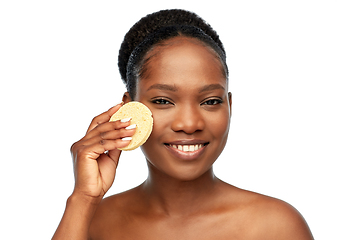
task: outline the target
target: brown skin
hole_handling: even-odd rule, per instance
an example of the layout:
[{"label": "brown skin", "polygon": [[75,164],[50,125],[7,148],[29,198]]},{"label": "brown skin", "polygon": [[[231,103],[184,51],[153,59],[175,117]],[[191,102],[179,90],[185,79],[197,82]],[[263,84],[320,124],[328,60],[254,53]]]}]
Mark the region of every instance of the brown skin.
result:
[{"label": "brown skin", "polygon": [[[206,239],[281,239],[309,240],[313,238],[305,221],[295,209],[283,201],[240,189],[223,182],[214,176],[212,166],[225,146],[230,125],[231,109],[231,98],[221,65],[215,54],[197,40],[183,37],[177,37],[166,41],[166,46],[157,47],[152,51],[157,51],[148,64],[146,78],[139,81],[135,100],[143,103],[149,107],[154,116],[154,129],[148,141],[141,147],[148,163],[149,176],[143,184],[129,191],[115,195],[100,201],[112,183],[120,151],[114,149],[125,144],[119,137],[130,136],[134,133],[123,128],[128,125],[106,123],[117,107],[95,119],[89,129],[89,133],[73,147],[76,181],[74,193],[69,199],[65,214],[54,239],[65,239],[66,232],[68,239],[78,233],[73,239]],[[173,149],[170,144],[193,145],[200,144],[206,145],[191,154]],[[124,103],[131,100],[127,93],[123,97]],[[75,213],[80,213],[80,217],[73,219]],[[101,154],[105,150],[109,150],[108,155]],[[83,235],[78,234],[80,228]],[[88,236],[86,229],[90,229]]]}]

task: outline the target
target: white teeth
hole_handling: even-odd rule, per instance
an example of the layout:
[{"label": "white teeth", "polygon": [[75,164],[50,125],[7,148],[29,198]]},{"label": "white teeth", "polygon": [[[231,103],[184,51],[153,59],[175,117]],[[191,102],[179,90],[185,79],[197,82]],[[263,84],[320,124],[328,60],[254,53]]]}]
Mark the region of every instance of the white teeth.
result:
[{"label": "white teeth", "polygon": [[172,147],[179,150],[186,152],[192,152],[197,150],[203,147],[203,144],[198,144],[196,145],[169,145]]}]

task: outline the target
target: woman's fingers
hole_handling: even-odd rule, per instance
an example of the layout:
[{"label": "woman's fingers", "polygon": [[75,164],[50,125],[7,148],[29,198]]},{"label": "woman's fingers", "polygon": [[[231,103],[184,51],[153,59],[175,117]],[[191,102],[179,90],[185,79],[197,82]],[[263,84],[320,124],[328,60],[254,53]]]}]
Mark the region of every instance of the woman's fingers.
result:
[{"label": "woman's fingers", "polygon": [[130,125],[130,122],[113,121],[115,122],[106,122],[98,125],[89,132],[87,133],[83,139],[86,140],[92,138],[96,136],[99,136],[105,139],[108,138],[110,137],[108,136],[118,133],[119,136],[114,138],[121,138],[121,133],[126,131],[124,129]]},{"label": "woman's fingers", "polygon": [[93,119],[87,131],[87,133],[94,129],[96,127],[100,124],[104,123],[109,121],[112,115],[122,106],[123,106],[123,103],[121,103],[111,108],[107,111],[99,115],[94,118]]},{"label": "woman's fingers", "polygon": [[[93,134],[92,133],[94,132],[89,133],[88,135],[94,135],[92,136],[85,136],[87,137],[82,140],[82,145],[88,146],[91,145],[98,143],[102,145],[105,141],[112,140],[120,140],[126,137],[130,137],[135,133],[135,129],[131,129],[121,128],[120,129],[116,129],[107,131],[101,132],[100,131]],[[112,149],[107,149],[108,151]]]},{"label": "woman's fingers", "polygon": [[119,161],[120,153],[121,155],[121,150],[120,150],[116,148],[116,149],[108,151],[107,154],[110,159],[116,164],[116,168],[117,166]]},{"label": "woman's fingers", "polygon": [[[89,145],[83,145],[81,150],[80,151],[79,155],[80,154],[79,158],[86,158],[88,159],[97,160],[100,155],[107,151],[112,151],[117,149],[120,148],[126,147],[130,142],[130,140],[114,139],[115,140],[104,139]],[[112,153],[112,157],[116,156],[118,154],[114,154],[117,152],[113,152],[115,153]],[[81,156],[84,155],[86,156]]]}]

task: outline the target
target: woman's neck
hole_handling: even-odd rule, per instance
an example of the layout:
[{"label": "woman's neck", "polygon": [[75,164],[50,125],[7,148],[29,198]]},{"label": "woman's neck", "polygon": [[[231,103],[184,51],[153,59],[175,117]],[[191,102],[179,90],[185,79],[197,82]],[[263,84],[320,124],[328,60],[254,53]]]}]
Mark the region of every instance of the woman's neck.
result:
[{"label": "woman's neck", "polygon": [[159,171],[149,164],[149,175],[146,181],[141,186],[150,207],[159,214],[163,214],[169,216],[186,216],[191,214],[195,214],[208,208],[207,203],[211,202],[214,203],[214,201],[206,201],[210,199],[216,200],[214,198],[216,194],[217,187],[221,181],[215,177],[212,168],[197,178],[189,181],[186,181],[173,178]]}]

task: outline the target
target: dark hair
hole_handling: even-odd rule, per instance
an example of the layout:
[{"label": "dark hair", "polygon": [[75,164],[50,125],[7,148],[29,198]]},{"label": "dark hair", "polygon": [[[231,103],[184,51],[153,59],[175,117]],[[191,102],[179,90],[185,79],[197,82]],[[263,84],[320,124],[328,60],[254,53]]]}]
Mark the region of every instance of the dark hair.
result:
[{"label": "dark hair", "polygon": [[146,62],[144,59],[145,55],[152,49],[166,40],[178,36],[184,36],[198,39],[202,43],[209,47],[216,52],[223,67],[225,77],[227,78],[228,72],[224,47],[217,34],[210,25],[194,13],[188,11],[177,9],[171,10],[164,10],[147,15],[138,21],[128,32],[125,36],[119,51],[118,62],[119,69],[122,79],[126,86],[131,98],[134,99],[136,90],[136,85],[138,77],[139,77],[144,69],[143,66]]}]

